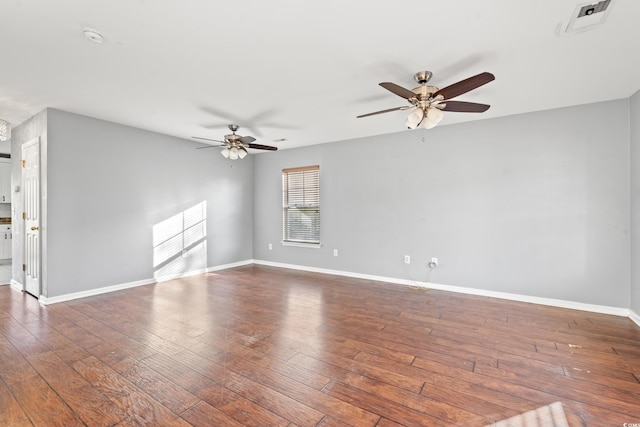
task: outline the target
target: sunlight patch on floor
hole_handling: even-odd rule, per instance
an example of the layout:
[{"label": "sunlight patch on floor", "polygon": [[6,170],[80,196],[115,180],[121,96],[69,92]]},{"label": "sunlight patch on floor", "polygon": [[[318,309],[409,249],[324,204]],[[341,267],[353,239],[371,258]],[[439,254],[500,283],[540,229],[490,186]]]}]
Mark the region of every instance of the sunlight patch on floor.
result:
[{"label": "sunlight patch on floor", "polygon": [[561,402],[556,402],[549,405],[544,406],[524,413],[486,426],[487,427],[569,427]]}]

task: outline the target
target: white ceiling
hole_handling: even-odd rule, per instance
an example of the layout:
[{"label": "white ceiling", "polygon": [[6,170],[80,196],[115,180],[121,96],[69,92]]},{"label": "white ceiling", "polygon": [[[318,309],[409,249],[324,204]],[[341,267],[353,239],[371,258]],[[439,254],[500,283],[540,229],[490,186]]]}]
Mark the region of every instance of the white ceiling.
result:
[{"label": "white ceiling", "polygon": [[[399,0],[394,2],[365,0],[262,0],[213,1],[209,0],[2,0],[1,12],[0,117],[17,125],[44,108],[51,107],[188,139],[193,135],[218,139],[228,132],[226,125],[234,121],[242,126],[238,134],[255,136],[258,143],[286,148],[402,131],[406,112],[394,112],[356,120],[359,114],[406,105],[406,101],[377,86],[387,80],[408,88],[416,86],[412,74],[423,69],[435,73],[430,84],[443,87],[485,70],[494,73],[497,80],[455,99],[492,104],[491,110],[481,114],[448,112],[440,125],[628,97],[640,88],[640,0],[617,0],[612,4],[606,23],[590,31],[561,37],[555,34],[558,24],[566,25],[580,0],[511,1],[507,0]],[[96,28],[104,37],[102,45],[89,42],[81,35],[84,27]]]}]

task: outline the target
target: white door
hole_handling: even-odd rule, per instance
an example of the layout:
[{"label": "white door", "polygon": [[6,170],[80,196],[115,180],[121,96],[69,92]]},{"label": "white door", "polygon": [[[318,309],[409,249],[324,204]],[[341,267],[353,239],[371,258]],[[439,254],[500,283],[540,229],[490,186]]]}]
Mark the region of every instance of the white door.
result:
[{"label": "white door", "polygon": [[24,231],[25,235],[24,244],[24,260],[25,282],[25,290],[36,297],[40,297],[40,272],[41,268],[40,263],[41,256],[40,251],[40,172],[39,168],[40,162],[40,146],[39,139],[23,144],[22,151],[22,179],[24,202]]}]

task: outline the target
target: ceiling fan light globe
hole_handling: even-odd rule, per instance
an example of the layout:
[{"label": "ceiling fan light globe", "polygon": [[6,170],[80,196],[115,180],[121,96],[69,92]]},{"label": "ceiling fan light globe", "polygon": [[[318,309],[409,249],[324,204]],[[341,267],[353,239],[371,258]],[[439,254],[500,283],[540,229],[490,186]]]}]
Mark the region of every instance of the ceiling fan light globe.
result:
[{"label": "ceiling fan light globe", "polygon": [[221,150],[221,155],[226,158],[229,158],[230,156],[230,152],[229,148],[223,148],[225,149]]},{"label": "ceiling fan light globe", "polygon": [[239,150],[238,148],[238,155],[240,159],[243,159],[248,154],[246,150],[244,148],[240,148]]},{"label": "ceiling fan light globe", "polygon": [[427,109],[426,119],[428,120],[435,123],[436,125],[443,119],[444,115],[444,114],[439,108],[431,107]]},{"label": "ceiling fan light globe", "polygon": [[408,116],[405,123],[408,128],[410,129],[414,129],[419,126],[424,117],[424,112],[419,108],[415,108]]},{"label": "ceiling fan light globe", "polygon": [[231,160],[235,160],[238,159],[239,155],[237,147],[232,147],[230,150],[229,157]]},{"label": "ceiling fan light globe", "polygon": [[427,129],[431,129],[436,126],[437,126],[438,123],[435,122],[430,120],[427,118],[425,118],[421,123],[419,127],[422,128]]}]

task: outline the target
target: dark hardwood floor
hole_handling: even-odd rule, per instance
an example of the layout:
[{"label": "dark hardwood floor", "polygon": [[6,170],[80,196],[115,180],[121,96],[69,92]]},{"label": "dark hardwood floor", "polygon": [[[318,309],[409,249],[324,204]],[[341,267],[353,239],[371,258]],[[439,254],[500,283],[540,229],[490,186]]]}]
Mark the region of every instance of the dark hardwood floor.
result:
[{"label": "dark hardwood floor", "polygon": [[262,266],[249,266],[42,307],[33,298],[4,286],[0,288],[0,426],[189,426],[483,426],[559,401],[570,426],[621,426],[640,422],[640,328],[626,318],[446,292]]}]

